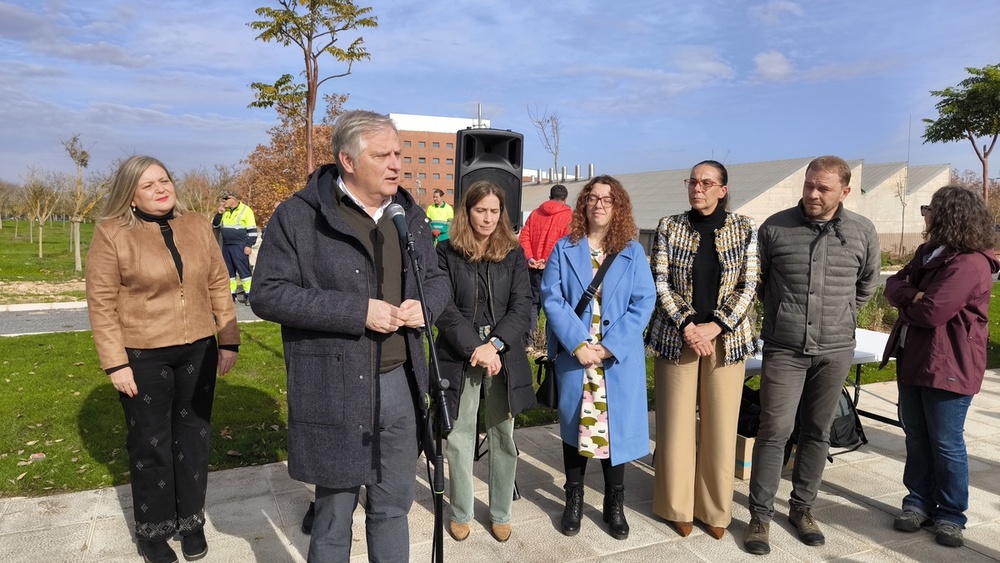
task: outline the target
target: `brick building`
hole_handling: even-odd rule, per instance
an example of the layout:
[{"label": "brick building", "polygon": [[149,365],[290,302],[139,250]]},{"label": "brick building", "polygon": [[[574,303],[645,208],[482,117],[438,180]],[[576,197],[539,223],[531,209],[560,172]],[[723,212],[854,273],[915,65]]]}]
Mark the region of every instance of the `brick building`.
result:
[{"label": "brick building", "polygon": [[454,206],[455,182],[456,139],[457,131],[472,127],[490,127],[489,120],[479,120],[472,118],[457,118],[390,113],[389,117],[394,121],[400,134],[403,162],[401,186],[410,191],[419,204],[426,205],[431,202],[431,195],[434,189],[444,190],[446,201]]}]

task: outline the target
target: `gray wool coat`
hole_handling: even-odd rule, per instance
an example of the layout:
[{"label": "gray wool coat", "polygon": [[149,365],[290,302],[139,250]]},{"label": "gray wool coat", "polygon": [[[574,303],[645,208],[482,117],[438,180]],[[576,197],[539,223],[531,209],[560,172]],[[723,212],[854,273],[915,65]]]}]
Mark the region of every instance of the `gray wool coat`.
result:
[{"label": "gray wool coat", "polygon": [[[281,204],[269,221],[256,264],[251,304],[257,316],[280,324],[288,379],[288,472],[293,479],[330,488],[344,488],[375,483],[380,480],[379,422],[379,346],[371,337],[372,333],[365,328],[369,298],[376,298],[375,263],[353,229],[341,216],[332,196],[338,172],[333,164],[314,171],[306,187]],[[404,208],[408,228],[414,239],[424,283],[426,303],[433,321],[451,298],[449,281],[438,267],[426,214],[401,187],[393,198]],[[405,367],[411,386],[419,427],[426,412],[429,383],[428,368],[420,331],[404,327],[408,357]],[[419,299],[414,273],[404,249],[403,299]]]}]

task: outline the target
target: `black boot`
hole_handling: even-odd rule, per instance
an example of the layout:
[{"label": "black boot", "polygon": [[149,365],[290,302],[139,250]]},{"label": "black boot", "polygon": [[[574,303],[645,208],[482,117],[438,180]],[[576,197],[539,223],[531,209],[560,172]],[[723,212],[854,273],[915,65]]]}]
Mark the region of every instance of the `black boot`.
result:
[{"label": "black boot", "polygon": [[143,558],[145,563],[176,563],[178,560],[176,554],[166,540],[144,541],[139,540],[138,543],[138,551]]},{"label": "black boot", "polygon": [[302,532],[307,535],[310,535],[312,530],[315,517],[315,502],[310,502],[309,507],[302,521],[301,528]]},{"label": "black boot", "polygon": [[604,522],[609,524],[609,534],[616,539],[622,540],[627,538],[629,534],[629,527],[624,514],[624,485],[615,485],[605,489],[603,517]]},{"label": "black boot", "polygon": [[207,554],[208,548],[207,542],[203,528],[191,534],[181,536],[182,554],[187,561],[194,561],[202,558]]},{"label": "black boot", "polygon": [[567,536],[574,536],[579,532],[582,518],[584,489],[582,483],[573,483],[567,482],[564,488],[566,495],[566,503],[561,521],[562,533]]}]

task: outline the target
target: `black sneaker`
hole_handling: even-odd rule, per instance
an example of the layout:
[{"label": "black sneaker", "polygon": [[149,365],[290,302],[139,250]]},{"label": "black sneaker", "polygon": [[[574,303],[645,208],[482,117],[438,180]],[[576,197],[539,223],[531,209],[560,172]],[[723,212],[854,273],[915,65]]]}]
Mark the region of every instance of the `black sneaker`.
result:
[{"label": "black sneaker", "polygon": [[922,528],[932,524],[931,520],[911,509],[904,509],[900,515],[894,521],[893,526],[896,530],[910,533],[918,531]]},{"label": "black sneaker", "polygon": [[205,537],[204,530],[200,529],[192,534],[181,536],[182,553],[185,559],[189,561],[200,559],[206,555],[208,550],[207,542]]},{"label": "black sneaker", "polygon": [[938,544],[950,547],[962,547],[964,544],[962,529],[958,524],[946,521],[938,521],[936,528],[936,540]]}]

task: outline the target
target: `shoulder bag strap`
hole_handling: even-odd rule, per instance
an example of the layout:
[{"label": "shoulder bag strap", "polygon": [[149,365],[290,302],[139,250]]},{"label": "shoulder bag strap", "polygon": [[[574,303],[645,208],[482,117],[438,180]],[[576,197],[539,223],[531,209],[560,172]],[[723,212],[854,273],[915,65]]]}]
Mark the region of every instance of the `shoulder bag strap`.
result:
[{"label": "shoulder bag strap", "polygon": [[[593,280],[584,292],[574,311],[578,317],[581,316],[595,295],[602,282],[604,277],[613,261],[617,257],[618,253],[609,253],[595,274]],[[561,344],[557,342],[556,355],[559,354],[562,348]]]}]

